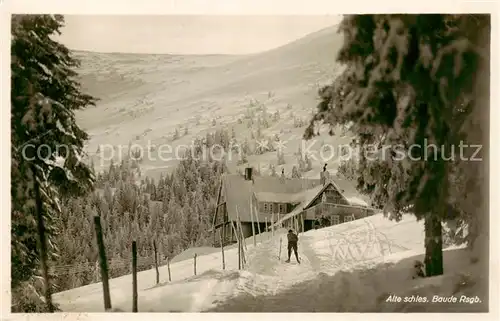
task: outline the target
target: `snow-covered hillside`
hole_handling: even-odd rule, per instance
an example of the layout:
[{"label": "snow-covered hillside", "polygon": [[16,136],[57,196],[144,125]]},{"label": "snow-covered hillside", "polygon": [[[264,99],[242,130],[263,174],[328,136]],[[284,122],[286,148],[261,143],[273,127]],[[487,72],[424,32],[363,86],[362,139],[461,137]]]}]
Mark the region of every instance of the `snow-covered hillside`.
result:
[{"label": "snow-covered hillside", "polygon": [[[253,237],[246,240],[247,265],[245,270],[238,271],[237,250],[234,246],[225,250],[226,270],[222,270],[221,252],[199,256],[197,260],[197,276],[193,275],[193,258],[171,264],[172,282],[168,282],[167,266],[160,267],[160,284],[155,286],[155,269],[138,273],[139,312],[193,312],[210,310],[225,311],[355,311],[372,308],[388,293],[399,293],[411,290],[424,281],[433,286],[451,278],[452,282],[458,282],[454,273],[466,269],[469,263],[464,257],[464,249],[449,249],[445,254],[445,267],[447,274],[433,283],[432,279],[412,280],[410,275],[415,258],[423,261],[423,225],[408,214],[401,222],[388,221],[381,213],[371,217],[339,225],[300,234],[299,255],[302,261],[299,266],[292,257],[292,263],[284,263],[286,254],[285,231],[281,230],[273,236],[267,232],[257,239],[257,246],[253,247]],[[55,294],[54,299],[64,312],[103,312],[102,284],[97,283]],[[112,307],[129,312],[132,306],[132,276],[128,275],[110,280]],[[333,301],[325,306],[325,300],[299,300],[310,295],[320,298],[325,296]],[[280,239],[282,239],[281,260],[278,260]],[[297,302],[289,303],[293,297]]]},{"label": "snow-covered hillside", "polygon": [[[342,39],[333,26],[282,47],[258,54],[243,56],[198,56],[77,53],[82,62],[80,74],[85,90],[101,99],[96,106],[77,113],[77,121],[91,136],[86,148],[98,169],[107,165],[111,151],[131,143],[142,146],[147,155],[140,163],[142,173],[155,178],[174,167],[179,159],[171,151],[165,160],[159,157],[158,145],[169,145],[169,150],[191,145],[194,139],[223,128],[233,135],[238,144],[248,140],[258,141],[253,131],[260,122],[263,110],[273,117],[262,129],[263,138],[277,137],[284,144],[283,161],[277,161],[277,151],[248,154],[248,162],[238,166],[254,166],[263,174],[276,164],[289,176],[297,162],[297,152],[304,144],[301,138],[318,100],[318,87],[334,79],[343,69],[334,61]],[[139,312],[260,311],[300,312],[371,311],[402,311],[419,310],[419,305],[406,302],[396,304],[385,301],[390,294],[448,295],[474,292],[467,274],[478,267],[470,263],[465,249],[449,248],[444,252],[445,276],[413,280],[411,274],[415,260],[423,261],[424,247],[424,225],[408,214],[400,222],[388,221],[381,213],[370,217],[318,230],[309,231],[299,235],[299,253],[302,263],[284,263],[286,252],[286,231],[259,234],[255,247],[253,237],[246,240],[246,267],[238,271],[238,251],[235,245],[225,248],[225,270],[222,269],[222,256],[219,249],[203,248],[188,249],[173,260],[170,266],[171,283],[167,266],[160,267],[160,284],[156,284],[156,270],[138,272]],[[54,294],[54,300],[64,312],[99,312],[104,310],[102,285],[98,283]],[[109,281],[113,308],[125,311],[132,310],[132,276],[126,275]],[[322,135],[315,141],[306,143],[310,151],[318,151],[324,143],[335,148],[350,143],[351,138],[340,130],[334,136]],[[422,310],[473,310],[482,306],[468,304],[452,305],[435,304]],[[318,177],[325,160],[312,158],[311,168],[302,173],[303,177]],[[335,173],[341,150],[337,148],[327,166]],[[197,276],[194,272],[192,255],[197,254]],[[235,161],[228,168],[234,171]]]},{"label": "snow-covered hillside", "polygon": [[[279,48],[258,54],[238,56],[210,55],[201,56],[161,55],[77,52],[76,56],[83,62],[79,72],[82,84],[86,91],[100,99],[95,108],[90,108],[77,112],[77,122],[91,135],[86,149],[98,169],[108,164],[112,152],[110,146],[127,148],[129,143],[140,145],[149,156],[142,159],[141,171],[154,179],[174,167],[177,161],[174,151],[182,145],[190,145],[195,137],[204,137],[206,133],[221,128],[234,129],[239,145],[245,138],[253,142],[251,131],[257,129],[243,117],[249,110],[251,102],[257,100],[265,106],[270,114],[279,112],[280,117],[266,128],[262,127],[262,134],[270,137],[276,135],[285,143],[283,167],[288,175],[297,162],[294,155],[298,150],[304,130],[318,101],[318,89],[320,84],[328,84],[340,73],[341,68],[334,60],[342,42],[341,36],[336,33],[336,26],[310,35]],[[264,170],[276,162],[276,151],[257,155],[248,155],[249,163]],[[348,143],[350,139],[326,135],[320,139],[325,143],[334,145]],[[317,175],[324,161],[313,161],[313,170],[304,175]],[[180,139],[171,140],[176,128],[181,134]],[[160,157],[158,146],[168,143],[169,149],[164,148]],[[319,140],[311,150],[320,150]],[[119,152],[115,150],[116,161]],[[164,150],[174,150],[167,154]],[[257,121],[258,115],[252,120]]]}]

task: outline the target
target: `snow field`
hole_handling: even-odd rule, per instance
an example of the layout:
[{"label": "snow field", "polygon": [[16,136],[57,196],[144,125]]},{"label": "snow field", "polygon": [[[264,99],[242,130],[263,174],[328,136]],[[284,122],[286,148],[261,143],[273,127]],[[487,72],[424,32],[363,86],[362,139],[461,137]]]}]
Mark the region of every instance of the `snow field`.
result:
[{"label": "snow field", "polygon": [[[289,290],[295,286],[309,282],[312,286],[322,277],[339,274],[341,270],[345,271],[363,267],[368,268],[380,263],[396,261],[423,251],[423,225],[410,215],[405,216],[401,222],[393,222],[378,214],[370,217],[322,229],[309,231],[299,235],[299,255],[302,264],[296,264],[293,253],[290,264],[284,263],[287,255],[285,230],[281,230],[272,237],[269,232],[257,236],[257,246],[253,247],[253,237],[246,239],[246,255],[247,265],[245,270],[238,271],[237,247],[233,246],[225,248],[226,271],[222,271],[221,251],[210,254],[197,256],[197,276],[193,276],[193,258],[171,264],[172,282],[168,282],[167,266],[160,267],[160,285],[155,285],[155,269],[138,273],[139,311],[150,312],[188,311],[193,312],[210,309],[223,302],[243,295],[253,297],[278,295]],[[64,312],[103,312],[102,287],[100,283],[90,285],[55,294],[54,298]],[[111,298],[113,307],[130,312],[132,305],[132,291],[131,274],[110,280]],[[278,260],[280,237],[282,241],[281,261]]]}]

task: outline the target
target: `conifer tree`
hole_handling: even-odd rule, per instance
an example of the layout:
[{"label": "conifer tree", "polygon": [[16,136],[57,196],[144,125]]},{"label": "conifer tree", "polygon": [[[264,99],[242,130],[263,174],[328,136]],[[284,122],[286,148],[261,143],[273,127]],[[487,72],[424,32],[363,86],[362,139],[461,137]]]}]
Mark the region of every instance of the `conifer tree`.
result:
[{"label": "conifer tree", "polygon": [[[402,213],[409,210],[425,222],[425,264],[427,276],[443,274],[442,239],[441,222],[457,218],[458,213],[467,218],[470,225],[477,226],[471,236],[471,243],[481,228],[481,233],[488,234],[484,202],[484,162],[450,161],[444,158],[453,146],[458,146],[462,140],[473,139],[469,144],[484,144],[487,140],[484,129],[487,123],[489,88],[489,49],[490,17],[486,15],[454,15],[418,14],[414,15],[364,15],[346,16],[339,27],[346,39],[336,60],[346,65],[346,69],[333,85],[321,89],[318,111],[305,133],[306,139],[315,135],[314,124],[322,120],[331,125],[346,124],[357,135],[356,142],[361,148],[358,176],[358,188],[371,195],[377,206],[383,206],[392,218],[400,219]],[[363,148],[375,145],[392,147],[388,156],[368,159]],[[468,203],[474,198],[482,213],[464,215],[464,198]],[[433,158],[425,159],[425,143],[440,146]],[[395,147],[400,147],[406,157],[401,158]],[[454,189],[455,185],[461,186],[461,190]],[[422,147],[410,149],[410,145]]]},{"label": "conifer tree", "polygon": [[180,134],[178,128],[175,128],[174,133],[172,139],[174,140],[178,140],[180,138]]},{"label": "conifer tree", "polygon": [[279,176],[278,175],[276,171],[276,169],[275,165],[271,164],[270,167],[271,172],[270,176],[275,177]]},{"label": "conifer tree", "polygon": [[298,170],[297,166],[293,166],[292,171],[292,178],[301,178],[301,175],[299,169]]},{"label": "conifer tree", "polygon": [[[12,19],[11,64],[11,189],[12,219],[11,239],[13,311],[39,312],[43,307],[22,303],[30,301],[22,297],[20,288],[27,289],[39,273],[40,259],[53,260],[56,248],[53,239],[57,226],[56,219],[61,215],[60,196],[82,195],[91,189],[94,181],[91,170],[83,161],[83,143],[89,136],[76,125],[74,111],[95,104],[95,98],[82,93],[81,86],[77,81],[75,69],[80,64],[66,47],[50,38],[63,26],[64,20],[61,15],[14,15]],[[37,247],[38,240],[36,222],[38,213],[43,219],[44,228],[40,227],[38,231],[43,231],[47,239],[42,238],[41,246]],[[50,288],[44,294],[48,302],[50,298]]]},{"label": "conifer tree", "polygon": [[278,150],[277,153],[277,165],[281,165],[285,164],[285,162],[284,153],[282,151]]}]

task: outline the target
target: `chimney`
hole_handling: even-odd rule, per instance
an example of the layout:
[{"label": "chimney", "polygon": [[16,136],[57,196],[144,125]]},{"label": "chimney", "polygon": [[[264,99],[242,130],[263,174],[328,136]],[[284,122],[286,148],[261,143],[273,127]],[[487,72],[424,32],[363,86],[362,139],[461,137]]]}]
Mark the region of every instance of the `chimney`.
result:
[{"label": "chimney", "polygon": [[246,169],[245,167],[245,180],[252,180],[252,169],[251,167],[247,167]]},{"label": "chimney", "polygon": [[320,173],[320,180],[322,186],[323,184],[323,187],[326,183],[326,176],[327,172],[326,171],[327,164],[326,162],[323,168],[323,172]]}]

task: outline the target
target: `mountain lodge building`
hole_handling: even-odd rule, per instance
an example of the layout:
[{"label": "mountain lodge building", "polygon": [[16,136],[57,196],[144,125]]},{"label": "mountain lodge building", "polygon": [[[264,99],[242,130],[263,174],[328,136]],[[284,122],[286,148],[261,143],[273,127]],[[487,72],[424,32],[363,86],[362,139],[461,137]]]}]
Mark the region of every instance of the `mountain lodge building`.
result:
[{"label": "mountain lodge building", "polygon": [[223,175],[219,189],[216,209],[212,228],[214,246],[220,246],[221,239],[224,245],[237,242],[236,233],[239,225],[244,238],[252,236],[252,230],[256,233],[263,232],[273,226],[291,228],[301,233],[308,230],[347,222],[374,214],[374,210],[369,206],[351,183],[344,179],[336,178],[331,180],[325,167],[320,179],[292,178],[285,178],[283,172],[281,177],[263,176],[252,176],[252,168],[245,168],[245,175],[235,174],[227,174]]}]

